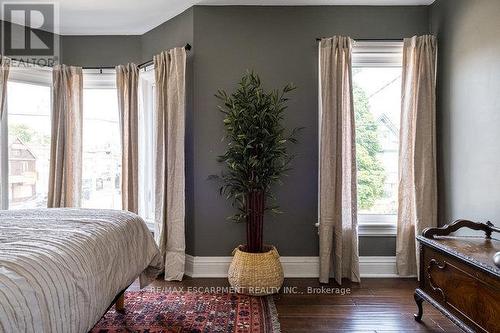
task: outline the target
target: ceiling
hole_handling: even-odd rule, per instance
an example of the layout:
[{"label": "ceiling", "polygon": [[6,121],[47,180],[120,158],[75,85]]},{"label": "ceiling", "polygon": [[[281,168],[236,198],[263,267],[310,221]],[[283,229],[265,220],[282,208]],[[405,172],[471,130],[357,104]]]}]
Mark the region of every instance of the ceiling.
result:
[{"label": "ceiling", "polygon": [[[181,13],[188,8],[196,4],[209,5],[278,5],[282,6],[291,5],[375,5],[379,6],[390,5],[429,5],[435,0],[145,0],[141,1],[135,0],[59,0],[59,21],[58,32],[62,35],[137,35],[142,34]],[[47,3],[47,0],[29,0],[30,3],[36,2]]]}]

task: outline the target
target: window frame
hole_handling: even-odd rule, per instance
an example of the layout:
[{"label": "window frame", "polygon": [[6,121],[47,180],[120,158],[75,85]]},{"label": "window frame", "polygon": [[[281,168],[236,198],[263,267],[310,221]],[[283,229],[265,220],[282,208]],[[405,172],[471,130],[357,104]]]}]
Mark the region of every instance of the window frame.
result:
[{"label": "window frame", "polygon": [[[353,43],[352,68],[387,68],[402,67],[403,41],[361,41]],[[395,236],[397,231],[397,214],[358,214],[358,232],[360,236],[375,236],[373,237]]]},{"label": "window frame", "polygon": [[[87,90],[102,89],[110,89],[117,90],[116,73],[115,69],[83,69],[83,91]],[[123,181],[123,175],[120,175],[120,182]],[[83,158],[82,159],[82,172],[84,163]],[[85,119],[83,119],[83,126],[85,126]],[[82,174],[82,184],[83,182],[83,172]],[[122,206],[119,210],[123,210]],[[121,142],[121,136],[120,138],[120,144]],[[121,182],[120,183],[121,188]],[[123,195],[123,193],[120,194]]]},{"label": "window frame", "polygon": [[114,69],[105,70],[83,69],[83,89],[116,89],[116,73]]},{"label": "window frame", "polygon": [[[156,144],[155,139],[154,125],[155,121],[154,117],[155,97],[155,85],[154,66],[150,66],[141,70],[139,76],[139,214],[143,219],[150,230],[154,232],[155,224],[155,210],[154,165],[154,156]],[[150,165],[153,169],[142,167],[141,162],[146,166]],[[151,133],[146,137],[143,133]]]},{"label": "window frame", "polygon": [[[34,66],[30,67],[10,67],[9,77],[7,82],[14,82],[32,85],[48,87],[50,89],[49,98],[50,107],[52,110],[52,100],[53,94],[52,75],[51,68]],[[0,121],[0,177],[6,181],[0,182],[0,210],[5,210],[9,209],[9,191],[8,187],[9,169],[8,146],[8,116],[9,112],[8,101],[8,95],[6,101],[6,111]],[[53,113],[51,109],[49,113]]]}]

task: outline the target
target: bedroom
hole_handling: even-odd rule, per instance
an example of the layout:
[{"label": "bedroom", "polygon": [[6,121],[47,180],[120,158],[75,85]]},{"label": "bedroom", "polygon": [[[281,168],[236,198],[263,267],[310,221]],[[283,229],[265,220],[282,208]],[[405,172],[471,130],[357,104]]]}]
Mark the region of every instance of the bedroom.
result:
[{"label": "bedroom", "polygon": [[[499,331],[498,237],[500,148],[499,143],[500,3],[496,0],[286,1],[131,1],[60,1],[56,3],[37,1],[2,3],[0,170],[0,332],[78,332],[114,330],[185,332],[346,332],[381,331],[418,332]],[[470,220],[445,229],[422,235],[423,229],[442,227],[460,219]],[[264,151],[244,149],[258,139]],[[285,88],[284,101],[272,94]],[[457,239],[446,236],[461,226]],[[462,236],[477,228],[474,239]],[[247,90],[237,90],[244,77]],[[265,121],[259,121],[249,109],[259,113]],[[413,319],[423,305],[423,317]],[[274,206],[281,212],[263,211]]]}]

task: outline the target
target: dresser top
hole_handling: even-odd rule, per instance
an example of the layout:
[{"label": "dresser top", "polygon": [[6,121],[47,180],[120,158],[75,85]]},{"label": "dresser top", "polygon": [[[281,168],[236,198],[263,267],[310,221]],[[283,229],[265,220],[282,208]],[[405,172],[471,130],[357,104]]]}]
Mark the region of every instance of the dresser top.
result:
[{"label": "dresser top", "polygon": [[500,240],[494,238],[488,239],[480,237],[469,237],[463,236],[459,237],[449,236],[435,236],[431,239],[423,236],[417,236],[417,238],[420,242],[445,252],[453,256],[463,260],[497,276],[500,277],[500,269],[495,264],[493,260],[495,253],[500,252]]}]

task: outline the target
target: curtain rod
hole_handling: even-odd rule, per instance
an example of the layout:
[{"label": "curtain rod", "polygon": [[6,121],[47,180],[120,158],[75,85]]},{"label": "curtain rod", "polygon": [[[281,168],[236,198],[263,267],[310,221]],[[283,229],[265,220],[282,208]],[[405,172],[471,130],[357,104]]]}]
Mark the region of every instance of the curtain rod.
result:
[{"label": "curtain rod", "polygon": [[[105,66],[103,67],[82,67],[82,69],[86,69],[101,70],[108,70],[115,69],[115,67],[109,66]],[[138,65],[138,68],[143,68],[153,64],[153,60],[149,60],[149,61],[142,63]],[[189,51],[193,48],[192,47],[188,42],[184,47],[185,51]]]},{"label": "curtain rod", "polygon": [[[393,41],[402,42],[403,40],[403,38],[372,38],[358,39],[354,39],[353,37],[353,40],[362,42],[367,41]],[[320,41],[324,38],[316,38],[316,41]]]},{"label": "curtain rod", "polygon": [[[116,68],[113,66],[105,66],[97,67],[87,66],[83,66],[82,69],[99,70],[102,75],[102,70],[112,70]],[[148,61],[138,65],[139,68],[143,68],[153,64],[153,60],[149,60],[151,61]],[[185,51],[189,51],[193,48],[192,47],[188,42],[184,47]],[[45,68],[52,68],[52,66],[44,65],[40,65],[40,67]],[[11,60],[19,62],[19,61],[14,58]]]}]

